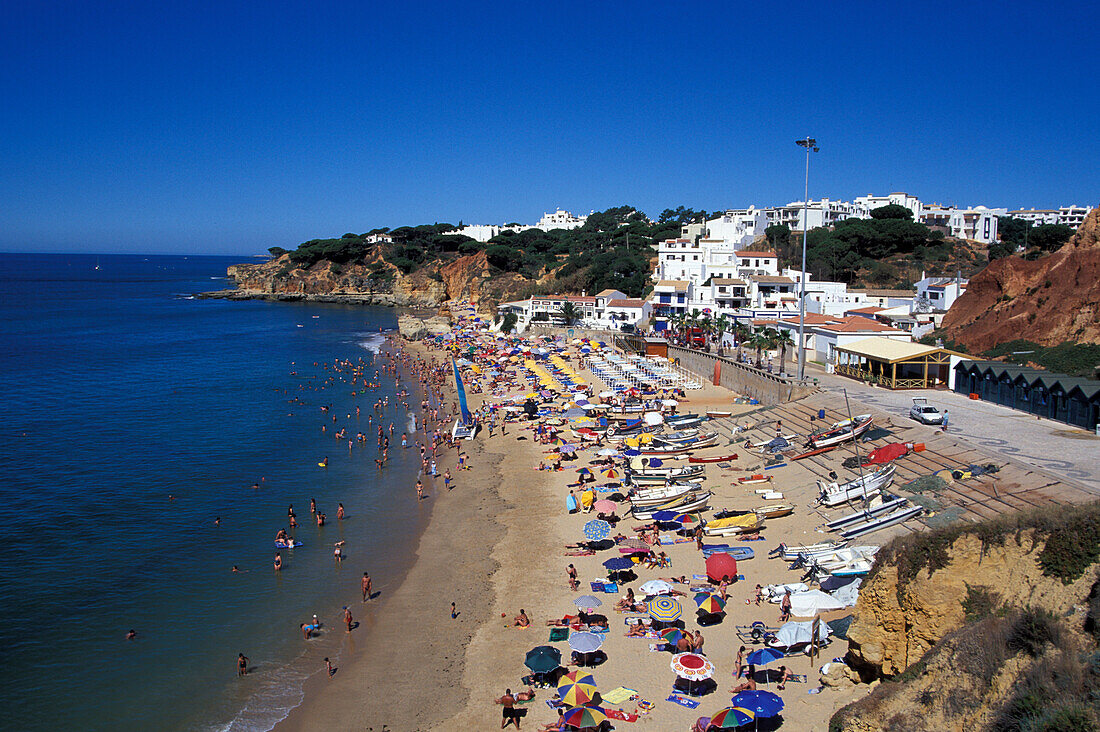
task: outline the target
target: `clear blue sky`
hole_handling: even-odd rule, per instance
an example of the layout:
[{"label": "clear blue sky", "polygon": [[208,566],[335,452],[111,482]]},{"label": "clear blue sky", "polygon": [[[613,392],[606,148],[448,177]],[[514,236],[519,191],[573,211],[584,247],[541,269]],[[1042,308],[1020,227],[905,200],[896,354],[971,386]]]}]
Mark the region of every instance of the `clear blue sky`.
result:
[{"label": "clear blue sky", "polygon": [[654,216],[666,207],[718,208],[779,204],[801,198],[804,159],[793,140],[815,135],[821,147],[811,166],[811,196],[841,198],[903,190],[940,203],[1038,207],[1100,203],[1100,90],[1095,79],[1099,12],[1095,3],[569,3],[240,3],[60,2],[7,3],[0,34],[0,249],[8,251],[170,252],[250,254],[315,238],[402,224],[531,222],[557,205],[578,212],[630,203]]}]

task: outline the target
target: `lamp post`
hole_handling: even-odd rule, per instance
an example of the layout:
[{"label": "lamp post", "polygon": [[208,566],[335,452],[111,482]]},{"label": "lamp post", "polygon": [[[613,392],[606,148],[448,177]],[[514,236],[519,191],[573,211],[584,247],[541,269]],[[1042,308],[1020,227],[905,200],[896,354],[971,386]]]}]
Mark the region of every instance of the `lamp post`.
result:
[{"label": "lamp post", "polygon": [[805,184],[804,200],[802,221],[803,229],[801,279],[799,285],[800,316],[799,321],[798,366],[798,380],[805,380],[805,344],[804,333],[806,266],[807,236],[808,230],[808,180],[810,153],[820,151],[814,138],[808,137],[801,140],[796,140],[796,144],[806,149]]}]

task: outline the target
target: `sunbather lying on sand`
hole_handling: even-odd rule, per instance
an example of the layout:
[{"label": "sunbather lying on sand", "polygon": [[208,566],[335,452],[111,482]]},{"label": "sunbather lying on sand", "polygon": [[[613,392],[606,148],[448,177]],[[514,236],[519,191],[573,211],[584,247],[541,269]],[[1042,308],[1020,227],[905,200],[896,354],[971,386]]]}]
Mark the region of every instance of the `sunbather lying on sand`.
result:
[{"label": "sunbather lying on sand", "polygon": [[626,637],[645,637],[652,626],[642,623],[638,623],[630,626],[625,634]]}]

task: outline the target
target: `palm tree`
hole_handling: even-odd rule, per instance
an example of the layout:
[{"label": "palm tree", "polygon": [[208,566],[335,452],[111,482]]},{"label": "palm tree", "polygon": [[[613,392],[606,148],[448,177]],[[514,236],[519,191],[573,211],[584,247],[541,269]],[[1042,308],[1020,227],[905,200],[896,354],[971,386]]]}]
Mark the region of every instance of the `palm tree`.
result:
[{"label": "palm tree", "polygon": [[561,316],[564,320],[567,327],[571,327],[582,315],[581,311],[572,301],[566,301],[562,307],[560,312]]},{"label": "palm tree", "polygon": [[778,330],[775,340],[776,345],[780,348],[780,372],[784,373],[786,369],[786,359],[788,348],[795,345],[795,342],[791,336],[789,328]]},{"label": "palm tree", "polygon": [[707,349],[709,353],[711,341],[711,337],[714,331],[714,324],[711,318],[707,314],[703,314],[697,321],[697,326],[703,333],[706,339]]},{"label": "palm tree", "polygon": [[724,313],[720,313],[713,321],[713,325],[716,336],[718,347],[717,349],[718,355],[722,355],[724,351],[723,344],[723,335],[729,330],[730,322],[729,317]]},{"label": "palm tree", "polygon": [[742,349],[745,343],[750,339],[751,333],[750,328],[740,321],[738,321],[733,325],[733,329],[736,345],[738,349],[737,356],[737,360],[740,361],[742,356]]},{"label": "palm tree", "polygon": [[755,368],[762,368],[762,352],[771,347],[772,341],[771,337],[769,333],[771,329],[763,327],[759,327],[754,332],[750,341],[751,346],[755,351],[756,355]]}]

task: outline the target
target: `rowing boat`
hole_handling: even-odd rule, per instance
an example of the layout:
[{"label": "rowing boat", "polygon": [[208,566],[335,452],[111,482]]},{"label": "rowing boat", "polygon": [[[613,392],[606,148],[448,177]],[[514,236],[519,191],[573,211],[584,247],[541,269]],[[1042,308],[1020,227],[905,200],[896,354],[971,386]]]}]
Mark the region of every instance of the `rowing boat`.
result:
[{"label": "rowing boat", "polygon": [[853,418],[839,421],[824,431],[810,435],[806,444],[815,449],[837,445],[856,438],[865,433],[873,423],[873,418],[871,414],[863,414]]},{"label": "rowing boat", "polygon": [[730,461],[738,459],[738,454],[734,453],[729,455],[708,457],[702,457],[690,456],[688,459],[689,463],[717,463]]}]

